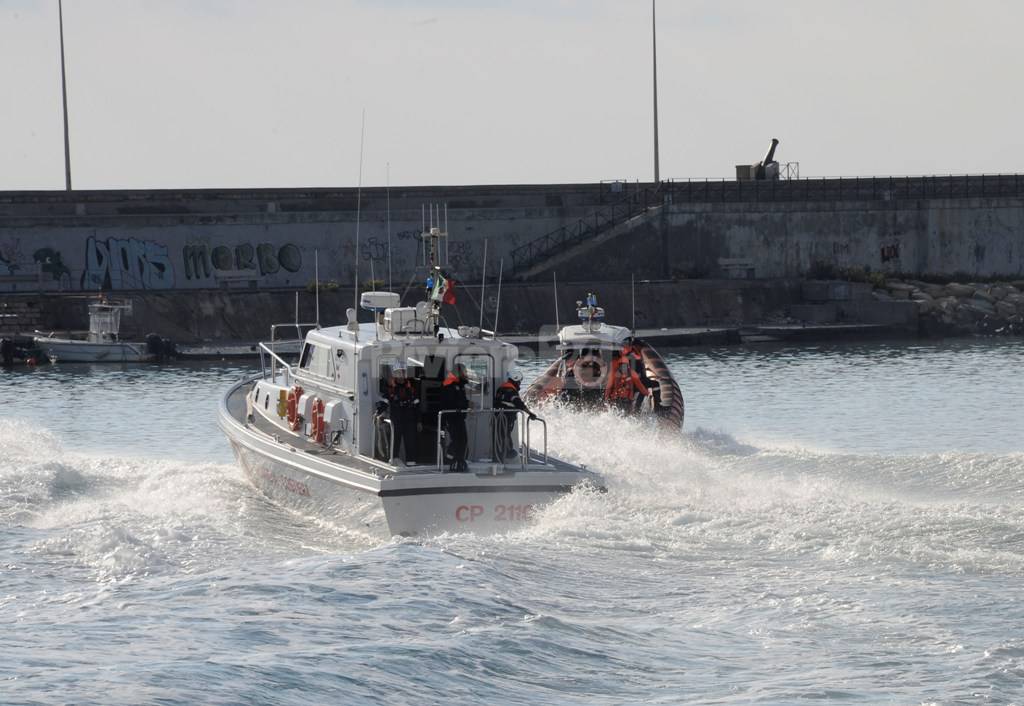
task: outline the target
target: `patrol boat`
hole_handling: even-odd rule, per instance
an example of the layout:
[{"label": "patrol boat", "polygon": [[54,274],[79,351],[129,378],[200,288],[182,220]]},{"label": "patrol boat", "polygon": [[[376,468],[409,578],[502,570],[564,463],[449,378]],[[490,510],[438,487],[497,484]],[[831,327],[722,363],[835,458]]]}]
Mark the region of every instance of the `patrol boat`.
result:
[{"label": "patrol boat", "polygon": [[597,296],[589,292],[585,301],[577,301],[578,325],[565,326],[558,331],[560,356],[530,385],[525,396],[531,402],[555,400],[590,408],[615,407],[630,415],[655,417],[662,427],[672,430],[682,429],[685,413],[685,402],[679,386],[661,356],[650,344],[634,336],[629,328],[605,324],[605,310],[597,304]]},{"label": "patrol boat", "polygon": [[[273,328],[270,342],[259,344],[262,373],[229,388],[219,406],[219,423],[249,479],[270,498],[315,514],[362,526],[373,534],[416,535],[456,531],[500,531],[523,526],[538,507],[586,484],[602,491],[603,481],[596,473],[549,456],[547,425],[524,412],[496,414],[492,403],[497,386],[506,380],[517,356],[517,348],[476,327],[447,327],[440,312],[448,284],[439,267],[432,267],[433,287],[428,299],[413,307],[401,306],[398,293],[362,292],[359,307],[373,314],[373,322],[358,323],[355,308],[347,310],[347,325],[309,328],[296,364],[289,363],[280,353]],[[378,410],[393,370],[401,367],[417,390],[416,456],[408,463],[394,458],[396,429]],[[464,460],[445,458],[446,447],[461,410],[442,408],[442,386],[455,369],[466,371],[469,409],[464,412],[466,444]],[[420,237],[431,242],[431,255],[447,233],[433,227]],[[509,414],[515,415],[514,454],[507,447]]]}]

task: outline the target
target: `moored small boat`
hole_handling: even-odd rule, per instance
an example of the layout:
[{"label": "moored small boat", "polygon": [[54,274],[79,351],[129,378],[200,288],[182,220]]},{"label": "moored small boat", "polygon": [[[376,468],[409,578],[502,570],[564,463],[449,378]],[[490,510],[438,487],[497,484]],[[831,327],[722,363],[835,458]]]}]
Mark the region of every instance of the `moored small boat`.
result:
[{"label": "moored small boat", "polygon": [[122,313],[132,311],[129,303],[109,301],[102,297],[99,301],[89,304],[89,331],[85,338],[62,338],[36,331],[35,343],[45,354],[51,363],[72,362],[102,363],[107,362],[149,362],[173,356],[174,346],[172,342],[155,334],[149,334],[144,342],[121,341],[119,335]]}]

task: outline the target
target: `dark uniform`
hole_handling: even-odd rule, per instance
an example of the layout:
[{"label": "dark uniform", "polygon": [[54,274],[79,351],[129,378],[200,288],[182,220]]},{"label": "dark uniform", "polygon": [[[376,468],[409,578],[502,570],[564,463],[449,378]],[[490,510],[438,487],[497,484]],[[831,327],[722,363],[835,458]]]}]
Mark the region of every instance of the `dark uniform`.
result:
[{"label": "dark uniform", "polygon": [[455,410],[441,416],[441,422],[448,435],[448,444],[445,455],[448,462],[450,471],[463,472],[468,470],[466,461],[468,436],[467,432],[465,410],[469,409],[469,404],[465,388],[467,381],[464,369],[458,367],[455,372],[449,373],[442,386],[440,398],[442,411]]},{"label": "dark uniform", "polygon": [[399,380],[392,378],[388,385],[386,392],[386,398],[388,402],[388,411],[392,426],[394,457],[400,457],[406,462],[415,462],[417,458],[417,436],[419,399],[415,389],[411,382],[407,379]]},{"label": "dark uniform", "polygon": [[514,458],[519,454],[516,450],[513,434],[517,415],[516,410],[525,411],[532,420],[537,417],[526,406],[520,395],[518,382],[510,379],[498,387],[494,400],[494,409],[508,411],[497,411],[495,415],[495,459],[502,462],[507,458]]}]

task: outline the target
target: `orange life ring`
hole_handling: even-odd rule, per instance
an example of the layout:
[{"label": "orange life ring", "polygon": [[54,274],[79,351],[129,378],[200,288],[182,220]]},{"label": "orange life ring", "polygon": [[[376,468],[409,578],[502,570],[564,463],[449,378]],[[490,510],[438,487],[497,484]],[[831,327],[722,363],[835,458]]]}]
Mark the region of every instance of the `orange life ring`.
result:
[{"label": "orange life ring", "polygon": [[583,389],[598,389],[603,388],[604,378],[605,378],[604,363],[600,355],[596,355],[592,353],[588,353],[580,356],[573,364],[573,368],[577,382]]},{"label": "orange life ring", "polygon": [[287,421],[292,431],[297,431],[301,425],[301,417],[298,413],[298,403],[304,391],[301,386],[296,385],[288,392],[287,403]]},{"label": "orange life ring", "polygon": [[325,433],[325,425],[324,412],[325,406],[324,401],[318,398],[314,398],[312,402],[309,435],[312,438],[318,443],[324,443]]}]

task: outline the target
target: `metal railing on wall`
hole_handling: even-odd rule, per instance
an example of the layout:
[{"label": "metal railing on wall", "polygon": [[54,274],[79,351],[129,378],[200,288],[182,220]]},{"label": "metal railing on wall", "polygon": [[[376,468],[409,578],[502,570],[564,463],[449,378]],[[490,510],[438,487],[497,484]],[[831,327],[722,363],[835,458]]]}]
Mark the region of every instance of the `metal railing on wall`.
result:
[{"label": "metal railing on wall", "polygon": [[703,203],[738,202],[858,201],[1014,197],[1024,196],[1024,178],[1017,174],[983,174],[977,175],[794,178],[781,180],[743,181],[732,179],[669,179],[661,187],[673,203],[686,202]]}]

